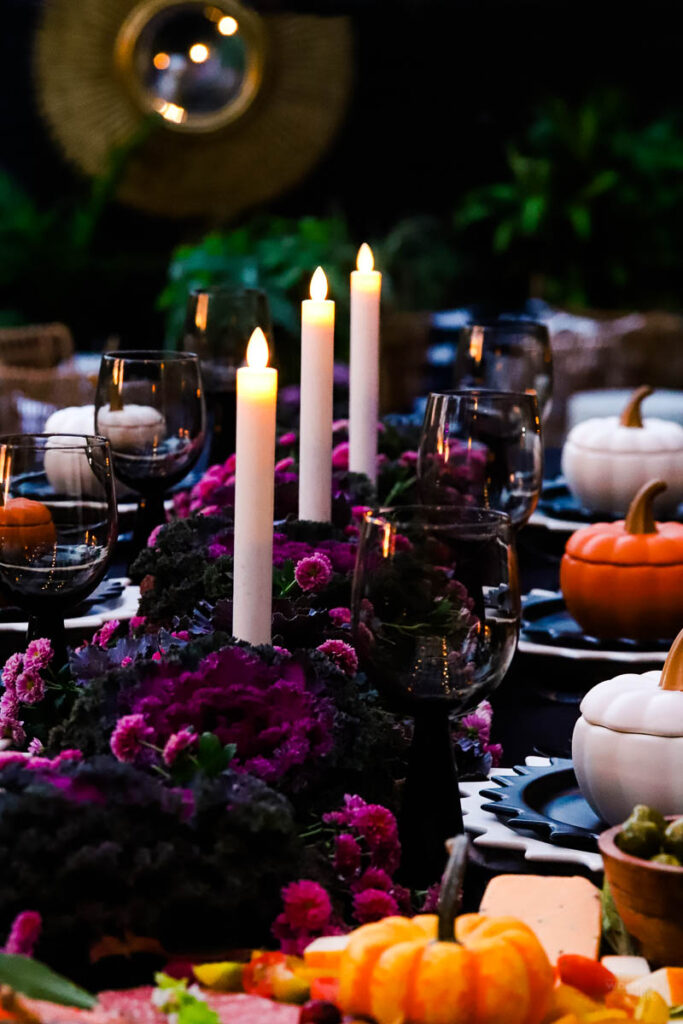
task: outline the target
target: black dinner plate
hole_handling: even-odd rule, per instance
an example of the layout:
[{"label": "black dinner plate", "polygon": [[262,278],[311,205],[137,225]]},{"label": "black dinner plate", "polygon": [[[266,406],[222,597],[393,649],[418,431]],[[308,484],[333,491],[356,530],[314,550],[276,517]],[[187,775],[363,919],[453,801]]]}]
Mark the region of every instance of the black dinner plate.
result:
[{"label": "black dinner plate", "polygon": [[597,850],[597,837],[607,826],[595,814],[581,794],[571,760],[552,758],[550,766],[514,766],[515,776],[494,776],[492,781],[498,784],[496,789],[482,790],[482,795],[491,798],[491,803],[482,804],[482,809],[492,813],[515,831],[530,832],[538,837],[555,845],[591,851]]},{"label": "black dinner plate", "polygon": [[[598,522],[612,522],[624,517],[602,512],[585,509],[571,493],[563,476],[544,481],[537,509],[549,518],[580,524],[588,525]],[[672,518],[683,522],[683,505],[679,505],[677,512]]]}]

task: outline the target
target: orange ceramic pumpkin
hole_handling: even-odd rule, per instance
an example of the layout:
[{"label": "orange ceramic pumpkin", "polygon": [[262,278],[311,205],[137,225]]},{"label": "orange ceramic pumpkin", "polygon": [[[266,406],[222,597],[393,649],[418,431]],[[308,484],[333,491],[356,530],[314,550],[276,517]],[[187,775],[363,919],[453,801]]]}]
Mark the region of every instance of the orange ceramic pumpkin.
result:
[{"label": "orange ceramic pumpkin", "polygon": [[48,508],[40,502],[24,498],[9,498],[0,508],[0,556],[15,562],[22,560],[27,562],[51,548],[56,540],[56,533],[51,514]]},{"label": "orange ceramic pumpkin", "polygon": [[652,501],[666,486],[662,481],[652,481],[642,487],[633,500],[625,520],[612,523],[598,523],[577,531],[569,538],[561,564],[560,581],[567,608],[586,633],[603,638],[625,637],[640,640],[652,640],[676,635],[683,626],[683,524],[676,522],[654,523]]},{"label": "orange ceramic pumpkin", "polygon": [[553,970],[539,941],[529,927],[513,918],[489,918],[483,915],[473,914],[458,918],[456,924],[457,941],[436,941],[438,919],[431,915],[416,919],[393,917],[360,927],[350,937],[340,962],[338,1006],[344,1013],[369,1017],[381,1024],[409,1021],[418,1024],[498,1024],[502,1019],[508,1024],[539,1024],[549,1007],[554,979]]}]

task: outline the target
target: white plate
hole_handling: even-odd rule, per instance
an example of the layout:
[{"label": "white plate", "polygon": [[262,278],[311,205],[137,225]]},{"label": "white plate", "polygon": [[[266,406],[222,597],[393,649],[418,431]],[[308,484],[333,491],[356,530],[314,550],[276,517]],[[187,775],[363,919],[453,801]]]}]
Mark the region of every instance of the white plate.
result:
[{"label": "white plate", "polygon": [[[516,775],[513,769],[497,768],[492,770],[491,777],[485,781],[460,783],[461,800],[465,831],[472,836],[474,845],[488,849],[509,850],[522,852],[526,861],[548,864],[556,863],[580,865],[597,874],[603,871],[603,862],[600,854],[556,845],[531,836],[514,831],[490,812],[482,809],[482,803],[491,803],[491,796],[482,796],[482,790],[490,791],[496,784],[492,780],[493,776]],[[550,765],[549,759],[531,756],[526,758],[526,765]]]},{"label": "white plate", "polygon": [[[137,615],[140,597],[140,588],[134,585],[126,578],[121,578],[117,580],[124,585],[122,592],[117,596],[106,602],[106,608],[102,607],[99,612],[78,617],[65,619],[65,627],[67,631],[72,630],[99,629],[105,622],[115,619],[122,621],[126,621]],[[28,627],[28,622],[0,622],[0,632],[19,633],[25,633]],[[117,582],[116,578],[110,578],[109,582]]]}]

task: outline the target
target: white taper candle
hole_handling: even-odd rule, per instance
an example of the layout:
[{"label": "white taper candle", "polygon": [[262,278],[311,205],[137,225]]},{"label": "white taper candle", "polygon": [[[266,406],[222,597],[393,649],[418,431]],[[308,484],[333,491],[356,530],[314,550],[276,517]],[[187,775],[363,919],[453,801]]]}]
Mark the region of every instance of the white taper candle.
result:
[{"label": "white taper candle", "polygon": [[377,472],[377,427],[379,407],[379,334],[381,274],[374,269],[373,253],[365,242],[360,248],[357,259],[357,270],[351,273],[350,354],[349,445],[349,467],[352,472],[363,473],[375,483]]},{"label": "white taper candle", "polygon": [[331,521],[333,390],[334,334],[335,302],[326,299],[327,281],[322,268],[318,267],[311,280],[310,299],[302,302],[300,430],[299,453],[299,519],[323,522]]}]

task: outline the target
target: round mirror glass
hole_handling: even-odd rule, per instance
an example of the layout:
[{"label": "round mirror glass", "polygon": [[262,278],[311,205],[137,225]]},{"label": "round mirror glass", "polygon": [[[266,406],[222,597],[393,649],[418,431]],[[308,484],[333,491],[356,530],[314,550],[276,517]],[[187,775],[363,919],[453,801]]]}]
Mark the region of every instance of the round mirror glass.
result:
[{"label": "round mirror glass", "polygon": [[236,4],[220,0],[217,5],[194,2],[167,3],[151,0],[136,8],[122,29],[119,44],[119,54],[124,71],[135,94],[145,108],[161,114],[171,125],[189,129],[215,128],[239,115],[253,98],[260,78],[260,49],[253,15]]}]

